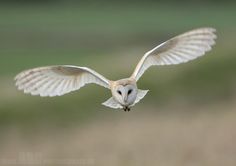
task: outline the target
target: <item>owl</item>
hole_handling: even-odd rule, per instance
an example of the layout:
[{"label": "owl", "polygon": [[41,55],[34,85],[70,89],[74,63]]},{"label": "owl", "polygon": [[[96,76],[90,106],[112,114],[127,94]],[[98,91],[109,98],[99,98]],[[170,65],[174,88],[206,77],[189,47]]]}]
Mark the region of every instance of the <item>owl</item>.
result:
[{"label": "owl", "polygon": [[151,50],[145,53],[137,65],[134,71],[130,77],[114,81],[108,79],[90,68],[70,65],[61,65],[41,67],[27,70],[20,73],[15,77],[17,87],[25,93],[29,93],[32,95],[49,96],[51,97],[56,96],[60,96],[79,89],[85,85],[90,83],[94,83],[104,87],[111,91],[112,97],[103,103],[101,103],[105,106],[116,109],[122,109],[125,111],[130,111],[130,108],[139,102],[147,94],[148,90],[144,90],[138,89],[137,82],[147,69],[152,66],[178,64],[187,62],[203,55],[208,51],[210,51],[212,46],[215,44],[216,34],[215,35],[216,30],[213,28],[199,28],[182,34],[172,38],[162,43]]}]

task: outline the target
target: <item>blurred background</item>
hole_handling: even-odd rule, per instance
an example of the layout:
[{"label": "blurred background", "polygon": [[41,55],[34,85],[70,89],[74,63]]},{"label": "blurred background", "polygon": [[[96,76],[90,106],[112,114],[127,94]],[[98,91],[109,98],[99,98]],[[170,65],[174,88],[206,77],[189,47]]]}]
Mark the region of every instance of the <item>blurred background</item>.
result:
[{"label": "blurred background", "polygon": [[[235,3],[228,0],[220,1],[207,0],[190,1],[162,0],[157,2],[152,0],[140,1],[113,1],[103,0],[99,1],[51,0],[0,0],[0,7],[0,148],[0,165],[40,165],[51,166],[58,165],[135,166],[151,165],[174,166],[236,166],[236,75],[236,51],[235,47],[236,39]],[[90,67],[112,80],[128,77],[133,71],[137,63],[144,53],[167,39],[184,32],[198,27],[213,27],[217,29],[218,38],[212,51],[205,56],[189,63],[173,66],[153,67],[147,71],[138,83],[139,88],[150,90],[144,99],[128,112],[110,109],[100,104],[112,96],[108,90],[96,85],[87,85],[80,90],[61,97],[48,98],[26,95],[16,89],[14,81],[15,75],[26,69],[42,66],[61,64],[67,64]]]}]

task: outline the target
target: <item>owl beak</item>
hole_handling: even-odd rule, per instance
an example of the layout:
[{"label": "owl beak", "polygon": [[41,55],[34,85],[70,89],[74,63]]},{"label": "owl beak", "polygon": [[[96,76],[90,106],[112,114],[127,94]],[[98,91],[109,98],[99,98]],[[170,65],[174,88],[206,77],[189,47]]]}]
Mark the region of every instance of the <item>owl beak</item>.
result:
[{"label": "owl beak", "polygon": [[126,104],[127,100],[127,96],[124,96],[123,100]]}]

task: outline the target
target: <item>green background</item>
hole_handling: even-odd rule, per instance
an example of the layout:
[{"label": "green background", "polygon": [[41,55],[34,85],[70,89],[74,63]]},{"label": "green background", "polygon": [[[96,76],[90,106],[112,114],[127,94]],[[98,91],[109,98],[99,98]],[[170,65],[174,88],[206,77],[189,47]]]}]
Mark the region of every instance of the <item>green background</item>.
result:
[{"label": "green background", "polygon": [[[66,160],[78,159],[77,165],[172,165],[216,165],[222,162],[232,165],[236,164],[235,154],[236,148],[233,144],[236,139],[236,132],[232,129],[235,125],[236,112],[236,75],[236,51],[235,46],[236,38],[235,4],[229,1],[220,2],[208,1],[190,2],[184,1],[180,2],[174,1],[163,2],[147,1],[143,2],[129,1],[90,1],[86,2],[68,1],[2,1],[0,8],[0,144],[0,165],[4,165],[6,159],[20,163],[18,159],[23,156],[32,159],[38,158],[46,165],[56,165],[61,162],[60,157]],[[212,51],[203,57],[185,64],[172,66],[154,67],[148,70],[138,83],[139,89],[149,89],[147,96],[128,113],[104,107],[100,104],[112,96],[108,90],[95,85],[89,85],[75,92],[60,97],[50,98],[44,98],[24,94],[16,89],[14,81],[15,75],[26,69],[42,66],[62,64],[67,64],[90,67],[112,80],[128,77],[133,71],[137,63],[144,53],[167,39],[184,32],[198,27],[216,27],[218,37]],[[50,163],[45,159],[58,159]]]}]

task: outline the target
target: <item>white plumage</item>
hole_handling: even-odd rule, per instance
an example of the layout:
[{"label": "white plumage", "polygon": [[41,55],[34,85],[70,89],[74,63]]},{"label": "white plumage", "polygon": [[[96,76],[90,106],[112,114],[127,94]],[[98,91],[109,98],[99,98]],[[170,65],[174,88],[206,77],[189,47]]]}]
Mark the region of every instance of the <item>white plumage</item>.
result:
[{"label": "white plumage", "polygon": [[113,81],[107,79],[103,76],[93,70],[86,67],[81,67],[69,65],[65,65],[41,67],[28,70],[22,72],[15,77],[17,87],[25,93],[29,93],[33,95],[48,96],[60,96],[79,89],[89,83],[95,83],[111,90],[112,94],[112,97],[102,104],[112,108],[122,108],[129,111],[131,106],[133,106],[141,100],[145,96],[148,90],[138,90],[136,83],[145,71],[150,67],[156,65],[167,65],[183,63],[192,60],[205,54],[206,52],[211,50],[212,45],[214,45],[216,37],[214,28],[200,28],[185,33],[175,37],[159,45],[146,53],[139,62],[130,78]]},{"label": "white plumage", "polygon": [[33,95],[48,96],[60,96],[75,90],[78,90],[86,84],[91,83],[95,83],[104,87],[109,88],[109,81],[101,75],[94,71],[88,68],[84,67],[80,67],[68,65],[63,65],[61,66],[55,66],[41,67],[24,71],[17,75],[15,79],[16,79],[16,84],[20,90],[24,90],[25,93],[29,93]]},{"label": "white plumage", "polygon": [[208,51],[211,50],[211,46],[215,44],[216,35],[213,33],[215,33],[215,29],[211,28],[201,28],[191,31],[187,32],[181,35],[175,37],[159,45],[146,53],[145,54],[139,62],[132,76],[137,81],[145,71],[147,69],[151,66],[156,65],[167,65],[183,63],[196,58],[203,55]]}]

